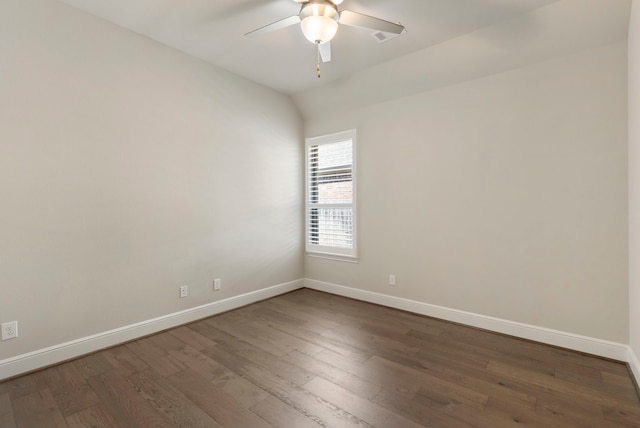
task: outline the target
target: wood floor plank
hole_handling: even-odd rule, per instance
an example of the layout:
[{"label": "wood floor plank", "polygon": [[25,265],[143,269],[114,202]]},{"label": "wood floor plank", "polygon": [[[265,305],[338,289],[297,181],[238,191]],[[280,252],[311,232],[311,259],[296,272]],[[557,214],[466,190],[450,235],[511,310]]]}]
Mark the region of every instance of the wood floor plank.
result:
[{"label": "wood floor plank", "polygon": [[160,413],[170,420],[173,426],[184,426],[196,428],[198,427],[205,428],[215,426],[216,422],[201,408],[192,402],[166,379],[151,369],[146,371],[132,374],[128,379],[137,392],[153,407]]},{"label": "wood floor plank", "polygon": [[407,335],[422,342],[420,349],[415,355],[418,359],[425,360],[433,360],[446,363],[453,360],[457,365],[461,365],[480,370],[484,369],[490,360],[496,357],[492,355],[489,356],[482,352],[478,352],[474,349],[465,348],[442,338],[433,336],[411,329]]},{"label": "wood floor plank", "polygon": [[[535,356],[531,353],[515,350],[516,346],[507,347],[506,350],[500,350],[499,341],[500,337],[496,335],[491,335],[486,338],[486,343],[479,344],[476,337],[467,341],[451,340],[449,333],[437,338],[428,337],[417,356],[422,357],[429,355],[446,357],[460,364],[472,365],[484,369],[489,362],[496,359],[507,362],[515,366],[553,376],[556,367],[548,361],[548,356]],[[420,334],[413,331],[408,335],[421,338]],[[507,342],[511,342],[512,338],[506,338]]]},{"label": "wood floor plank", "polygon": [[274,322],[292,325],[304,325],[308,323],[304,318],[289,311],[282,311],[274,309],[272,305],[269,305],[269,301],[262,301],[252,305],[243,307],[241,311],[235,311],[238,313],[247,318],[260,323],[270,323]]},{"label": "wood floor plank", "polygon": [[[133,353],[149,367],[166,376],[180,372],[184,367],[174,358],[169,355],[170,350],[177,349],[184,344],[173,336],[165,332],[129,343],[127,346]],[[143,370],[137,370],[133,372],[142,371]]]},{"label": "wood floor plank", "polygon": [[320,377],[316,377],[305,385],[304,388],[319,397],[331,402],[372,425],[372,426],[387,427],[420,428],[421,425],[382,407],[369,400],[357,395],[350,391]]},{"label": "wood floor plank", "polygon": [[331,349],[325,349],[325,350],[313,356],[313,358],[339,368],[340,369],[360,377],[366,378],[361,370],[362,364],[372,357],[371,356],[361,360],[359,356],[354,359],[352,354],[348,352],[344,353],[337,352]]},{"label": "wood floor plank", "polygon": [[220,426],[232,428],[237,427],[267,428],[271,426],[258,416],[242,406],[232,397],[205,380],[189,369],[185,369],[184,371],[172,376],[168,379],[175,388],[180,391],[205,412]]},{"label": "wood floor plank", "polygon": [[73,362],[68,362],[48,369],[43,371],[43,375],[63,416],[68,416],[81,410],[99,404],[99,399],[78,370]]},{"label": "wood floor plank", "polygon": [[437,337],[441,336],[446,332],[455,331],[456,325],[446,321],[413,313],[380,306],[372,305],[378,309],[374,317],[370,317],[365,322],[372,325],[387,325],[394,328],[400,328],[418,331],[432,337]]},{"label": "wood floor plank", "polygon": [[265,352],[278,357],[284,355],[291,351],[284,344],[280,344],[268,337],[265,338],[259,328],[241,317],[239,321],[237,316],[233,316],[233,313],[226,313],[208,320],[208,323],[220,330]]},{"label": "wood floor plank", "polygon": [[588,428],[640,427],[640,400],[626,364],[431,318],[303,288],[296,291],[105,350],[0,383],[0,428],[101,427],[277,427],[315,428],[320,427],[453,427],[496,428],[530,426],[548,428]]},{"label": "wood floor plank", "polygon": [[276,318],[269,316],[270,312],[261,309],[256,311],[246,307],[236,312],[228,313],[224,315],[233,322],[240,323],[246,322],[260,334],[261,338],[271,341],[285,347],[288,352],[296,350],[305,353],[309,355],[313,355],[323,350],[324,348],[300,337],[300,335],[290,334],[282,330],[279,326],[300,326],[301,322],[291,321],[288,323],[281,321],[281,317],[276,314]]},{"label": "wood floor plank", "polygon": [[148,364],[148,361],[153,361],[167,355],[168,353],[167,351],[159,346],[153,341],[151,337],[147,337],[131,342],[125,345],[128,349],[134,353],[137,357],[143,361]]},{"label": "wood floor plank", "polygon": [[157,412],[155,408],[148,403],[118,371],[114,370],[88,379],[87,381],[101,401],[101,403],[113,418],[123,427],[144,427],[165,428],[174,427],[170,419],[161,413]]},{"label": "wood floor plank", "polygon": [[220,345],[202,352],[217,362],[243,377],[288,405],[300,413],[322,425],[335,426],[359,426],[363,421],[304,390],[301,386],[309,381],[314,376],[308,375],[301,379],[297,376],[289,374],[297,367],[278,360],[278,365],[273,365],[273,361],[258,360],[254,362],[238,354],[227,352]]},{"label": "wood floor plank", "polygon": [[69,427],[70,428],[122,428],[108,411],[101,405],[97,405],[85,409],[66,417],[66,421]]},{"label": "wood floor plank", "polygon": [[600,370],[603,383],[602,388],[606,389],[608,393],[620,398],[634,403],[638,395],[638,393],[632,380],[630,371],[628,371],[626,375]]},{"label": "wood floor plank", "polygon": [[638,407],[636,400],[618,400],[605,392],[592,388],[587,385],[571,383],[561,379],[531,371],[497,361],[493,361],[487,366],[487,370],[491,371],[515,378],[524,379],[533,385],[552,390],[562,394],[571,394],[580,399],[598,405],[608,405],[622,409],[629,409]]},{"label": "wood floor plank", "polygon": [[237,313],[230,312],[217,317],[210,322],[217,328],[275,356],[280,357],[294,350],[308,347],[315,346],[315,353],[321,351],[322,349],[308,342],[304,343],[298,339],[250,320]]},{"label": "wood floor plank", "polygon": [[[561,421],[555,420],[537,412],[535,406],[534,408],[518,400],[513,400],[508,397],[502,397],[498,399],[491,396],[485,408],[481,419],[484,427],[491,428],[494,426],[517,427],[525,426],[544,427],[552,428],[558,426]],[[464,418],[472,417],[472,414],[460,414],[459,417]]]},{"label": "wood floor plank", "polygon": [[0,394],[0,427],[7,428],[16,428],[16,425],[12,406],[10,397],[8,392],[4,392],[6,393]]},{"label": "wood floor plank", "polygon": [[574,425],[587,427],[593,425],[596,420],[599,428],[613,428],[619,425],[605,419],[603,410],[600,406],[596,406],[586,403],[576,403],[575,401],[567,400],[565,396],[556,396],[554,399],[542,398],[537,399],[535,411],[539,414],[552,418],[557,426],[569,426]]},{"label": "wood floor plank", "polygon": [[104,353],[95,353],[78,359],[72,362],[85,379],[91,377],[104,373],[113,369],[113,365],[106,358]]},{"label": "wood floor plank", "polygon": [[211,383],[234,398],[240,404],[244,407],[249,408],[261,401],[267,398],[269,394],[250,382],[238,375],[229,371],[213,379]]},{"label": "wood floor plank", "polygon": [[180,341],[176,336],[171,334],[168,332],[163,332],[147,337],[148,341],[152,343],[167,353],[177,350],[184,346],[184,342]]},{"label": "wood floor plank", "polygon": [[[508,397],[512,400],[520,401],[523,407],[533,408],[538,398],[543,397],[549,400],[558,400],[562,397],[554,391],[524,382],[517,378],[502,376],[501,374],[486,370],[485,366],[476,364],[471,357],[467,356],[466,352],[450,354],[442,348],[432,349],[429,353],[422,352],[417,355],[421,358],[425,358],[430,362],[426,362],[421,366],[415,365],[409,366],[420,372],[425,372],[441,379],[491,397]],[[593,416],[602,418],[602,415],[597,413]],[[590,408],[597,410],[597,406]]]},{"label": "wood floor plank", "polygon": [[288,428],[292,427],[299,428],[319,428],[323,426],[300,413],[272,395],[252,406],[251,410],[262,418],[274,427],[281,428]]},{"label": "wood floor plank", "polygon": [[[332,297],[322,296],[323,293],[310,290],[310,293],[291,293],[281,296],[283,300],[292,304],[297,305],[302,308],[311,315],[324,318],[338,323],[341,325],[358,325],[358,318],[348,311],[340,310],[334,307],[332,302],[326,300]],[[354,311],[359,310],[357,305],[350,309]]]},{"label": "wood floor plank", "polygon": [[163,376],[170,376],[184,370],[185,366],[176,358],[172,355],[167,355],[148,361],[148,365],[155,371]]},{"label": "wood floor plank", "polygon": [[253,382],[270,393],[277,398],[307,417],[324,426],[347,427],[371,427],[371,425],[341,408],[311,393],[303,388],[291,383],[280,377],[272,373],[257,366],[249,366],[245,368],[245,376]]},{"label": "wood floor plank", "polygon": [[[599,422],[602,427],[609,426],[604,422],[604,417],[601,407],[553,390],[528,383],[516,378],[502,376],[492,372],[477,370],[466,371],[448,370],[438,374],[443,378],[483,393],[494,399],[502,400],[506,398],[513,403],[512,408],[535,410],[537,413],[551,417],[555,420],[560,418],[566,420],[566,426],[591,426],[594,420]],[[516,424],[510,416],[499,412],[490,405],[486,408],[482,419],[492,423],[509,425]]]},{"label": "wood floor plank", "polygon": [[45,388],[20,397],[12,400],[16,425],[20,427],[33,427],[62,428],[67,427],[66,421],[59,409],[51,391],[47,388]]},{"label": "wood floor plank", "polygon": [[186,326],[181,326],[169,331],[168,333],[172,335],[186,344],[199,351],[201,350],[216,345],[213,341],[191,329]]},{"label": "wood floor plank", "polygon": [[640,426],[640,409],[634,407],[632,408],[628,407],[622,408],[616,406],[604,405],[603,408],[605,421],[613,423],[620,426],[631,427],[636,427]]},{"label": "wood floor plank", "polygon": [[176,351],[172,351],[171,355],[181,363],[185,368],[189,368],[200,376],[205,380],[209,382],[228,373],[232,373],[230,370],[213,359],[199,351],[187,345]]},{"label": "wood floor plank", "polygon": [[482,409],[488,400],[488,395],[471,389],[446,379],[441,378],[434,374],[423,372],[419,372],[391,361],[378,357],[373,357],[363,365],[363,370],[366,370],[369,380],[385,387],[403,391],[408,395],[413,396],[424,390],[424,386],[428,385],[430,393],[443,397],[448,397],[449,400],[464,404],[468,407]]},{"label": "wood floor plank", "polygon": [[144,361],[133,352],[129,346],[132,344],[127,344],[108,349],[102,352],[105,358],[119,374],[125,377],[134,372],[145,370],[149,367]]},{"label": "wood floor plank", "polygon": [[374,399],[375,403],[389,410],[426,427],[468,428],[475,426],[440,412],[436,409],[430,408],[406,397],[405,391],[400,391],[384,388]]},{"label": "wood floor plank", "polygon": [[373,398],[381,390],[380,386],[367,381],[346,371],[325,362],[297,351],[284,355],[283,360],[291,363],[300,367],[304,367],[321,377],[326,379],[353,392],[362,397],[369,399]]},{"label": "wood floor plank", "polygon": [[[533,409],[538,401],[542,393],[547,391],[524,384],[513,379],[506,379],[494,373],[490,373],[477,370],[462,370],[455,367],[436,373],[439,378],[456,384],[489,397],[509,397],[510,400],[520,402],[521,406]],[[557,395],[545,394],[549,399],[556,399]]]},{"label": "wood floor plank", "polygon": [[391,339],[372,334],[357,328],[349,326],[343,326],[322,334],[324,336],[344,344],[347,344],[361,350],[366,353],[384,356],[390,358],[403,358],[415,356],[419,349],[419,347],[404,343],[400,340]]},{"label": "wood floor plank", "polygon": [[565,364],[574,364],[601,370],[608,370],[627,376],[629,375],[624,364],[613,363],[604,359],[586,355],[560,348],[549,346],[541,346],[537,343],[480,330],[468,328],[459,328],[445,333],[442,337],[455,347],[473,350],[486,356],[490,356],[492,360],[507,362],[511,365],[528,370],[536,371],[542,374],[553,375],[557,363],[561,361]]},{"label": "wood floor plank", "polygon": [[189,368],[203,378],[233,397],[237,401],[245,407],[249,408],[267,398],[268,394],[250,382],[195,349],[186,345],[178,351],[173,351],[172,355],[183,364],[183,366]]},{"label": "wood floor plank", "polygon": [[[354,360],[362,361],[366,360],[372,355],[351,343],[347,343],[336,339],[329,338],[323,335],[327,331],[324,329],[317,334],[313,329],[308,329],[306,325],[288,325],[280,323],[272,323],[272,327],[278,329],[283,332],[307,341],[320,347],[324,350],[330,350],[341,355],[345,355]],[[317,354],[313,353],[314,357]]]},{"label": "wood floor plank", "polygon": [[254,354],[239,352],[233,349],[226,350],[221,347],[216,347],[201,351],[205,355],[234,372],[243,375],[249,367],[257,366],[263,368],[293,384],[300,386],[303,385],[315,376],[311,371],[292,365],[281,359],[276,358],[268,354],[261,354],[259,351]]},{"label": "wood floor plank", "polygon": [[305,322],[303,325],[305,329],[314,329],[315,333],[320,333],[325,330],[335,328],[341,325],[340,323],[334,320],[328,319],[319,314],[314,314],[299,305],[287,301],[283,299],[276,300],[272,299],[264,301],[264,305],[276,312],[287,314],[302,320]]},{"label": "wood floor plank", "polygon": [[42,375],[42,372],[37,372],[29,374],[9,380],[5,383],[4,389],[9,393],[12,400],[20,397],[26,395],[48,388],[48,385]]},{"label": "wood floor plank", "polygon": [[293,366],[265,351],[250,344],[237,339],[223,332],[211,327],[208,331],[215,336],[222,345],[203,350],[202,353],[233,370],[231,366],[244,362],[250,362],[267,368],[274,373],[298,385],[302,385],[315,376],[312,372],[297,366]]}]

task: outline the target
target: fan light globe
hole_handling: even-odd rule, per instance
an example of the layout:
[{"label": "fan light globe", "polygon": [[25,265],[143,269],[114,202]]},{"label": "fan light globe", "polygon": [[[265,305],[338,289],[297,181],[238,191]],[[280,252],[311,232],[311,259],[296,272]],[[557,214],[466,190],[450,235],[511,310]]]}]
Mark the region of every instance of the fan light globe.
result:
[{"label": "fan light globe", "polygon": [[333,39],[338,29],[338,23],[332,18],[325,16],[308,16],[301,21],[301,28],[304,35],[311,43],[326,43]]}]

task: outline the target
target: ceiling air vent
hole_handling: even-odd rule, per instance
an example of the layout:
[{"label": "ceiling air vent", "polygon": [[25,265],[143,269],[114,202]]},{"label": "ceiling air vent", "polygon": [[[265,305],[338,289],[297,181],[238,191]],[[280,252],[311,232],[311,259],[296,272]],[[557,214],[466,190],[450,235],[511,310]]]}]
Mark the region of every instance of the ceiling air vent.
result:
[{"label": "ceiling air vent", "polygon": [[380,31],[377,31],[370,34],[378,43],[383,43],[399,36],[406,33],[406,29],[399,34],[392,33]]}]

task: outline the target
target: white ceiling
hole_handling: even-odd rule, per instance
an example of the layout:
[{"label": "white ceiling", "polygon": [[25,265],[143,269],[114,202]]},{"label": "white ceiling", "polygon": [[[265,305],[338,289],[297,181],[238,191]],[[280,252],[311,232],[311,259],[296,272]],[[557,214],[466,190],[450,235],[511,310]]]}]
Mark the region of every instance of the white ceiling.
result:
[{"label": "white ceiling", "polygon": [[[315,72],[316,60],[315,46],[306,40],[297,25],[255,38],[244,37],[245,33],[275,21],[298,13],[300,7],[292,0],[62,0],[62,1],[138,33],[286,94],[299,94],[319,87],[330,82],[342,81],[369,69],[456,39],[464,35],[505,22],[517,22],[526,27],[529,21],[518,19],[544,6],[561,2],[561,0],[345,0],[339,9],[350,10],[404,24],[408,33],[379,45],[371,36],[371,31],[351,27],[341,26],[332,44],[333,61],[322,65],[322,78],[318,79]],[[536,37],[535,29],[519,28],[502,34],[505,43],[518,34]],[[599,0],[603,6],[624,0]],[[580,25],[580,22],[567,22],[567,25]]]}]

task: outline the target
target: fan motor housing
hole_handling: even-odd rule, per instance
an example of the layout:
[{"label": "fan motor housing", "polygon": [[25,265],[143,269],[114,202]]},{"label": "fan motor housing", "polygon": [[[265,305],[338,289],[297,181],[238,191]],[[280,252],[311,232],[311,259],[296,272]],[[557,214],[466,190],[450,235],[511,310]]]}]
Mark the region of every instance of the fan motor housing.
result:
[{"label": "fan motor housing", "polygon": [[324,16],[332,19],[337,22],[339,19],[339,13],[336,6],[332,2],[325,0],[310,0],[310,1],[302,5],[299,16],[301,20],[310,16]]}]

